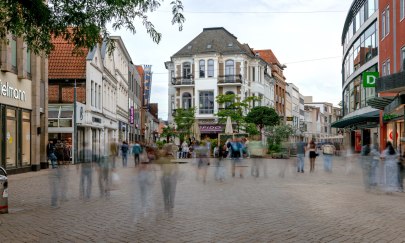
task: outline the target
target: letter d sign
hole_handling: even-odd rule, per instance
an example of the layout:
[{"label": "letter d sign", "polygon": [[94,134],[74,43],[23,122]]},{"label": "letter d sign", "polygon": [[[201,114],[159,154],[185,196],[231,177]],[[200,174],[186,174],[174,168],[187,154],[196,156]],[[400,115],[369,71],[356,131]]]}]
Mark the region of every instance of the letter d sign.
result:
[{"label": "letter d sign", "polygon": [[374,88],[376,85],[376,80],[379,76],[379,73],[377,72],[365,72],[362,74],[363,80],[363,87],[366,87],[364,88],[370,87]]}]

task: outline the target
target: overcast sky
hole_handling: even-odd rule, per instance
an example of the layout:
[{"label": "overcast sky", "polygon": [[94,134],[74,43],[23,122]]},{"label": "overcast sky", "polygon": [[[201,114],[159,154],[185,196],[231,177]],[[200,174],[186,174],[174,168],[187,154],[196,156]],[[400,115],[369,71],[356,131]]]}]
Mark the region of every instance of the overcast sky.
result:
[{"label": "overcast sky", "polygon": [[152,64],[153,76],[151,102],[159,104],[159,117],[167,120],[168,100],[168,76],[164,64],[174,54],[200,33],[206,27],[223,27],[236,36],[241,44],[246,43],[253,49],[272,49],[279,61],[287,66],[284,73],[287,81],[295,84],[303,95],[312,96],[315,102],[330,102],[337,106],[341,99],[341,67],[342,53],[341,38],[344,21],[352,1],[348,0],[236,0],[198,0],[183,0],[185,20],[183,31],[179,32],[177,26],[171,26],[170,0],[166,0],[157,11],[148,15],[158,31],[162,33],[162,41],[158,44],[153,42],[139,21],[137,34],[133,35],[124,29],[111,34],[121,35],[135,65]]}]

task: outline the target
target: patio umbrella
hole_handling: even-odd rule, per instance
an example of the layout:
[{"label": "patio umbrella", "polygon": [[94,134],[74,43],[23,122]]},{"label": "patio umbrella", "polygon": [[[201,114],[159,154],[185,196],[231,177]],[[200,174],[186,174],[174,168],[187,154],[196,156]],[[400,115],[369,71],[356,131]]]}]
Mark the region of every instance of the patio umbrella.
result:
[{"label": "patio umbrella", "polygon": [[201,135],[198,123],[196,120],[193,124],[192,129],[192,136],[196,139],[194,140],[200,141],[201,138],[200,137]]},{"label": "patio umbrella", "polygon": [[231,119],[228,115],[225,129],[225,133],[228,134],[233,134],[233,131]]}]

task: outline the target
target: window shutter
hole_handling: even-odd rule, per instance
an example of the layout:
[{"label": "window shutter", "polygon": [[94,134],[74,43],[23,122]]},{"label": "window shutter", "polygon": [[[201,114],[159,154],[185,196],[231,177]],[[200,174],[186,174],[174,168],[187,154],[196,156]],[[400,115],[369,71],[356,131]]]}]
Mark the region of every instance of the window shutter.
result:
[{"label": "window shutter", "polygon": [[240,75],[241,73],[241,62],[236,62],[236,75]]},{"label": "window shutter", "polygon": [[224,74],[224,63],[219,63],[219,76],[223,76]]},{"label": "window shutter", "polygon": [[180,78],[181,76],[181,65],[176,65],[176,78]]}]

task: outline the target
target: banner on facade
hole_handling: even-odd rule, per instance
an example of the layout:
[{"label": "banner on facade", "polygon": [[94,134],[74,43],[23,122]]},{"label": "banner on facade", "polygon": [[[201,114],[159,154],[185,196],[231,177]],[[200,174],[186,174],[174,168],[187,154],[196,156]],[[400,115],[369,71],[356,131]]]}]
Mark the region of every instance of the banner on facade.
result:
[{"label": "banner on facade", "polygon": [[216,133],[223,132],[224,128],[224,127],[225,126],[217,124],[219,125],[199,125],[200,131],[200,133]]},{"label": "banner on facade", "polygon": [[132,105],[130,108],[130,114],[129,118],[131,118],[129,120],[130,124],[134,124],[134,108]]},{"label": "banner on facade", "polygon": [[151,65],[144,65],[144,90],[143,107],[144,107],[148,108],[150,103],[150,98],[151,88],[152,78]]}]

